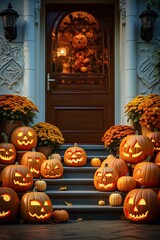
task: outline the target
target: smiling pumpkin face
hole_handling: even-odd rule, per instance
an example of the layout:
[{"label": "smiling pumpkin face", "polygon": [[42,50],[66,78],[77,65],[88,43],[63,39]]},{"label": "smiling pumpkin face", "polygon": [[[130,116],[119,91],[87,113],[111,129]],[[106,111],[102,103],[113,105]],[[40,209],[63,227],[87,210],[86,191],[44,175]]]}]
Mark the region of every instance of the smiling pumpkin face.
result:
[{"label": "smiling pumpkin face", "polygon": [[12,189],[8,187],[0,187],[0,224],[13,222],[18,217],[19,207],[19,199],[17,193]]},{"label": "smiling pumpkin face", "polygon": [[16,158],[16,150],[13,144],[11,143],[0,143],[0,163],[9,164],[15,163],[14,162]]},{"label": "smiling pumpkin face", "polygon": [[28,192],[23,195],[20,201],[20,214],[23,219],[27,222],[34,223],[44,223],[48,221],[51,217],[53,209],[51,200],[50,199],[47,194],[46,194],[42,192]]},{"label": "smiling pumpkin face", "polygon": [[154,220],[157,216],[158,212],[157,209],[159,209],[158,195],[151,189],[133,189],[126,195],[123,206],[123,211],[126,218],[133,222],[141,223],[150,222]]},{"label": "smiling pumpkin face", "polygon": [[138,163],[144,161],[148,156],[153,156],[154,152],[154,147],[152,142],[148,137],[141,135],[131,135],[124,137],[120,144],[119,149],[120,157],[124,160],[129,163]]},{"label": "smiling pumpkin face", "polygon": [[119,177],[119,176],[115,168],[105,166],[103,167],[99,167],[96,171],[94,175],[94,185],[97,190],[102,191],[111,191],[116,189],[117,181]]},{"label": "smiling pumpkin face", "polygon": [[49,178],[51,179],[58,178],[62,177],[64,170],[63,166],[60,160],[56,159],[48,159],[50,160],[46,160],[42,163],[40,173],[41,171],[41,175],[45,178]]}]

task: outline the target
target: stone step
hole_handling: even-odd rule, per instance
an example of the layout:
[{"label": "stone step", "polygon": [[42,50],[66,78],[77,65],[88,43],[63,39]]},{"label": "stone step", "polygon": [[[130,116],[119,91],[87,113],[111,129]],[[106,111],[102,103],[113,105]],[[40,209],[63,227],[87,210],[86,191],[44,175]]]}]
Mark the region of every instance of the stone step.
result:
[{"label": "stone step", "polygon": [[73,180],[75,178],[91,178],[93,179],[95,171],[97,170],[97,167],[88,166],[80,167],[65,167],[64,165],[64,171],[63,178],[71,178],[72,176]]}]

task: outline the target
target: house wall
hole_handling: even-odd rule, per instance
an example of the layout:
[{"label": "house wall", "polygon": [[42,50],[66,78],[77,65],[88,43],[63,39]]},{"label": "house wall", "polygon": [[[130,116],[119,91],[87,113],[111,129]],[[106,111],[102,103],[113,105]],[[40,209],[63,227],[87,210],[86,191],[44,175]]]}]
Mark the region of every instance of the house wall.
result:
[{"label": "house wall", "polygon": [[[38,106],[39,110],[38,118],[34,121],[45,121],[45,82],[46,78],[45,67],[45,3],[50,2],[57,3],[66,1],[60,0],[59,1],[53,0],[10,0],[11,3],[14,10],[18,11],[19,17],[17,20],[17,38],[11,42],[4,38],[4,33],[2,19],[0,21],[0,93],[14,93],[26,96],[30,99]],[[140,34],[141,21],[139,17],[140,13],[147,8],[147,0],[120,0],[119,2],[116,0],[108,0],[108,2],[114,2],[116,14],[115,15],[115,124],[122,124],[126,123],[126,118],[124,115],[124,106],[138,94],[160,93],[160,81],[154,77],[154,72],[153,67],[154,61],[153,54],[157,46],[160,46],[160,17],[157,18],[153,39],[148,43],[141,39]],[[5,0],[0,0],[0,11],[6,9],[8,4]],[[87,3],[97,2],[96,0],[88,0]],[[160,10],[156,8],[153,8],[156,12],[160,14]],[[102,0],[98,2],[106,2],[106,0]],[[70,3],[75,1],[67,1]]]}]

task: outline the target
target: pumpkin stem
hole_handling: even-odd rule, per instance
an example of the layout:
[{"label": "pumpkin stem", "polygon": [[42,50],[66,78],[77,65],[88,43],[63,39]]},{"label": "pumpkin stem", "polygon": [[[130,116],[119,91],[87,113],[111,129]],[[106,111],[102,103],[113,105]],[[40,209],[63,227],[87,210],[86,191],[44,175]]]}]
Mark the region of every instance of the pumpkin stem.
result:
[{"label": "pumpkin stem", "polygon": [[145,161],[146,162],[150,162],[151,158],[151,157],[152,156],[148,155]]},{"label": "pumpkin stem", "polygon": [[76,143],[74,143],[74,147],[78,147],[78,144]]},{"label": "pumpkin stem", "polygon": [[33,192],[37,192],[37,187],[36,185],[33,189]]},{"label": "pumpkin stem", "polygon": [[3,137],[4,141],[4,143],[8,143],[8,138],[6,134],[2,132],[1,135]]},{"label": "pumpkin stem", "polygon": [[141,189],[145,189],[146,187],[147,186],[143,185],[142,184]]}]

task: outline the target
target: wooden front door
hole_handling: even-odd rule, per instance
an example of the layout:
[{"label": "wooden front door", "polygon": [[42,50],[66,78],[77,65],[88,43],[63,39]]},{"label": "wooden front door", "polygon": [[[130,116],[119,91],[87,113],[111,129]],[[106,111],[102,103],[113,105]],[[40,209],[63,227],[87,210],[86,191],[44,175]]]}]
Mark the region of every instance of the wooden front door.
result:
[{"label": "wooden front door", "polygon": [[46,7],[46,92],[46,121],[55,125],[61,130],[65,139],[65,143],[73,143],[75,142],[83,144],[101,144],[101,139],[105,131],[114,124],[114,4],[109,4],[47,4]]}]

